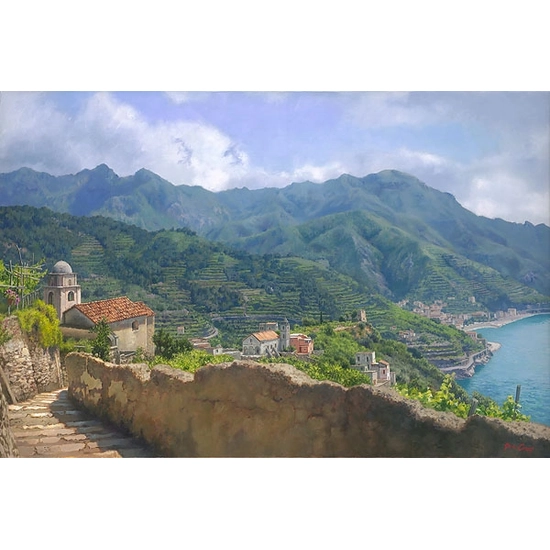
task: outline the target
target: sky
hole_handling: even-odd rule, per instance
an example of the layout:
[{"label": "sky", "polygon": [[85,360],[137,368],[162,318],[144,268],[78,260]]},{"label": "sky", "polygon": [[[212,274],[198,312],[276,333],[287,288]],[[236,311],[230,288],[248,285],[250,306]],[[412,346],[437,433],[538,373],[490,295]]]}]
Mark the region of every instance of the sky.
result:
[{"label": "sky", "polygon": [[149,91],[105,92],[5,92],[0,95],[0,172],[9,172],[24,166],[55,175],[70,174],[105,163],[122,177],[146,167],[174,184],[198,185],[215,192],[236,187],[280,187],[306,180],[320,183],[345,173],[360,177],[389,168],[412,174],[434,188],[452,193],[463,206],[480,215],[512,221],[550,224],[550,143],[550,94],[546,92],[280,92],[157,92]]}]

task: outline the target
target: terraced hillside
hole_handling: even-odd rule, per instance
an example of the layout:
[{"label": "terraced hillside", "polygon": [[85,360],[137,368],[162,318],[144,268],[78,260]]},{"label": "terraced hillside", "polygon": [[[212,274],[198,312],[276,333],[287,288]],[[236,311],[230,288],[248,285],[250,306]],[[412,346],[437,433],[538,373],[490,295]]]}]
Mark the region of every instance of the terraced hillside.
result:
[{"label": "terraced hillside", "polygon": [[473,296],[478,304],[483,304],[491,310],[504,309],[512,305],[536,303],[545,298],[535,290],[509,277],[504,277],[494,269],[479,263],[467,259],[459,255],[437,246],[426,246],[421,249],[427,259],[424,263],[424,276],[416,288],[406,296],[411,300],[419,300],[429,304],[441,298],[447,301],[450,297],[457,306],[456,311],[468,303],[468,299]]},{"label": "terraced hillside", "polygon": [[[213,331],[211,317],[257,315],[288,317],[299,320],[306,316],[319,317],[322,311],[327,318],[336,317],[348,309],[363,307],[368,297],[355,282],[320,263],[298,258],[281,258],[273,256],[256,256],[232,250],[224,246],[209,242],[186,230],[149,232],[105,218],[81,218],[28,207],[12,207],[0,218],[11,222],[0,227],[0,237],[6,259],[16,253],[15,243],[27,254],[45,258],[46,269],[60,259],[68,261],[79,276],[84,302],[124,295],[136,300],[142,300],[157,312],[157,325],[173,332],[183,325],[188,336],[202,336]],[[19,227],[29,228],[24,233]]]},{"label": "terraced hillside", "polygon": [[470,349],[473,341],[460,331],[443,326],[403,310],[368,287],[339,272],[324,261],[269,255],[256,256],[208,241],[185,229],[150,232],[105,218],[77,217],[29,207],[12,207],[0,210],[0,248],[4,260],[16,259],[18,245],[26,256],[44,257],[46,269],[61,259],[68,261],[79,276],[84,302],[123,295],[143,301],[155,311],[157,326],[176,334],[178,327],[184,327],[186,336],[212,336],[219,330],[229,332],[236,339],[257,328],[258,319],[273,320],[289,319],[293,325],[304,320],[335,320],[355,310],[365,309],[370,323],[384,336],[396,339],[400,330],[412,329],[425,336],[426,343],[448,340],[459,355]]}]

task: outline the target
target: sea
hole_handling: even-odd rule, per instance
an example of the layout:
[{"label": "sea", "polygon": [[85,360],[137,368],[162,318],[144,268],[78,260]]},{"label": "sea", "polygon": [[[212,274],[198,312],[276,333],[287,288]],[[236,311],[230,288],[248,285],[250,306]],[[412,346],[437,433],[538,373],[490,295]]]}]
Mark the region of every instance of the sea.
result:
[{"label": "sea", "polygon": [[521,413],[531,416],[531,421],[550,426],[550,313],[521,319],[498,328],[479,328],[476,332],[489,341],[501,344],[487,364],[476,367],[473,377],[457,381],[470,395],[475,391],[490,397],[501,406],[508,395],[516,396],[516,387],[520,384],[520,395]]}]

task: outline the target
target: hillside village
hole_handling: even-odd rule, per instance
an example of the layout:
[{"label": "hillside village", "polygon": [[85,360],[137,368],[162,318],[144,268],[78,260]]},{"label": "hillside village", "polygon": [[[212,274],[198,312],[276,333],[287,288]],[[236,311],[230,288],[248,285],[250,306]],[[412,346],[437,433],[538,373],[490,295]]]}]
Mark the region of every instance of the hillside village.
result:
[{"label": "hillside village", "polygon": [[[57,261],[46,276],[42,292],[44,302],[55,307],[64,337],[83,340],[95,338],[90,331],[102,318],[108,323],[110,332],[109,338],[112,359],[117,362],[130,362],[136,356],[153,356],[155,351],[155,330],[166,330],[188,340],[194,349],[202,350],[214,356],[230,356],[236,359],[274,359],[284,357],[294,357],[306,362],[321,356],[324,350],[315,345],[315,338],[303,330],[291,331],[291,323],[295,325],[303,324],[294,317],[290,322],[280,307],[270,313],[263,311],[261,316],[243,314],[226,316],[218,313],[212,315],[210,324],[201,329],[202,335],[195,330],[187,331],[186,321],[181,317],[175,320],[166,316],[166,311],[157,312],[142,300],[131,300],[128,296],[120,295],[98,300],[82,301],[83,294],[91,294],[81,287],[78,276],[67,261]],[[445,372],[451,369],[459,378],[472,375],[475,365],[487,361],[492,352],[487,342],[478,337],[477,331],[467,330],[470,322],[494,317],[483,311],[461,314],[450,314],[444,311],[448,303],[440,300],[431,304],[403,301],[396,304],[402,309],[443,325],[451,325],[472,340],[471,345],[449,340],[446,334],[427,336],[425,329],[407,323],[408,317],[400,318],[399,325],[393,326],[370,309],[368,324],[366,309],[355,310],[340,319],[359,325],[386,326],[384,338],[397,339],[426,358],[431,364]],[[395,382],[395,374],[390,367],[372,357],[357,355],[347,365],[367,376],[375,384]],[[224,345],[218,336],[221,331],[226,332],[225,319],[233,319],[239,323],[232,329],[231,346]],[[517,310],[510,308],[494,315],[502,320],[517,314]],[[101,278],[88,276],[85,280],[95,286],[94,296],[100,296],[98,282]],[[469,304],[475,308],[475,297],[470,297]],[[216,319],[222,320],[222,328],[218,329],[219,323]]]},{"label": "hillside village", "polygon": [[[65,337],[80,339],[90,339],[94,337],[90,330],[102,320],[107,321],[110,331],[111,356],[116,363],[128,362],[139,352],[150,356],[154,354],[155,312],[142,302],[134,302],[125,296],[89,302],[82,302],[82,288],[78,281],[78,276],[67,261],[60,260],[51,268],[42,291],[44,302],[55,308],[62,332]],[[245,359],[256,360],[264,357],[271,358],[294,356],[306,360],[316,354],[322,354],[322,350],[315,350],[314,340],[302,332],[291,332],[290,322],[285,318],[280,322],[275,321],[258,323],[258,331],[249,334],[243,338],[241,349],[228,349],[221,346],[211,345],[208,338],[193,338],[189,340],[195,349],[202,350],[212,355],[229,355],[236,359]],[[355,363],[352,368],[367,375],[373,384],[395,384],[395,376],[387,361],[375,361],[375,352],[356,353]],[[359,310],[358,315],[360,322],[367,322],[365,310]],[[184,327],[178,327],[178,333],[184,334]]]}]

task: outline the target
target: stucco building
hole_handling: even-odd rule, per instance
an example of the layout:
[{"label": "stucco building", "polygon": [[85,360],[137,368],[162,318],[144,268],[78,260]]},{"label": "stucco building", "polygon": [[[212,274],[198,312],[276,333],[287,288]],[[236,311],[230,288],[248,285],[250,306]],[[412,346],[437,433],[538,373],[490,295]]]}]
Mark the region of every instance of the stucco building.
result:
[{"label": "stucco building", "polygon": [[243,356],[275,356],[279,355],[279,334],[272,330],[253,333],[243,340]]},{"label": "stucco building", "polygon": [[54,306],[63,329],[74,329],[70,334],[74,336],[89,337],[89,330],[97,324],[104,317],[111,328],[111,344],[119,353],[134,352],[139,348],[148,353],[154,353],[153,339],[155,315],[153,311],[142,302],[134,302],[126,297],[122,297],[86,303],[81,303],[81,288],[77,280],[77,275],[66,261],[59,261],[53,267],[47,278],[47,284],[44,288],[44,301]]},{"label": "stucco building", "polygon": [[374,350],[373,351],[357,352],[355,358],[355,363],[352,367],[370,376],[371,380],[374,385],[381,384],[395,384],[395,373],[392,373],[390,369],[390,365],[387,361],[381,360],[377,362]]},{"label": "stucco building", "polygon": [[74,305],[64,313],[64,325],[71,327],[91,330],[103,317],[111,327],[113,345],[122,353],[135,351],[139,348],[148,353],[154,353],[153,335],[155,314],[151,309],[142,302],[132,302],[128,297],[121,297],[110,299]]},{"label": "stucco building", "polygon": [[259,324],[259,332],[253,333],[245,338],[242,343],[242,356],[279,356],[281,352],[289,350],[291,345],[290,324],[286,317],[281,323],[275,322],[265,322]]},{"label": "stucco building", "polygon": [[304,334],[300,333],[294,333],[290,335],[290,345],[295,351],[296,355],[312,355],[314,347],[314,343],[313,339]]}]

